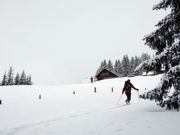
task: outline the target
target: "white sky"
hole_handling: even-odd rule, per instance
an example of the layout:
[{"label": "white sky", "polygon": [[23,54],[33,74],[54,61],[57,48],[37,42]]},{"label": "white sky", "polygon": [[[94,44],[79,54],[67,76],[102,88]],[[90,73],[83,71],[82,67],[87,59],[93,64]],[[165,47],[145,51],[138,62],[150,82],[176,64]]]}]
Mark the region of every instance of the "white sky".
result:
[{"label": "white sky", "polygon": [[154,30],[154,26],[158,20],[162,19],[165,13],[158,11],[152,11],[153,4],[158,4],[159,0],[0,0],[0,77],[3,75],[4,71],[8,69],[10,65],[15,69],[15,72],[19,72],[24,69],[27,74],[31,73],[34,84],[54,84],[77,83],[83,79],[94,75],[102,60],[107,59],[114,61],[117,59],[121,59],[124,54],[128,54],[130,57],[136,55],[140,56],[141,53],[146,52],[152,54],[152,51],[144,45],[142,38]]}]

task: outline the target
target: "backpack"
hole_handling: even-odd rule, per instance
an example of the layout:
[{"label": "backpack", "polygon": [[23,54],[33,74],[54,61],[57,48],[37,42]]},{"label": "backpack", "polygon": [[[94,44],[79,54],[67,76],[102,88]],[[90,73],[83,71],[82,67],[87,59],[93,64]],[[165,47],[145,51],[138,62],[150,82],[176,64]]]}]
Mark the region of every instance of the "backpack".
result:
[{"label": "backpack", "polygon": [[130,84],[127,80],[124,85],[124,88],[122,89],[127,90],[128,86],[129,87]]}]

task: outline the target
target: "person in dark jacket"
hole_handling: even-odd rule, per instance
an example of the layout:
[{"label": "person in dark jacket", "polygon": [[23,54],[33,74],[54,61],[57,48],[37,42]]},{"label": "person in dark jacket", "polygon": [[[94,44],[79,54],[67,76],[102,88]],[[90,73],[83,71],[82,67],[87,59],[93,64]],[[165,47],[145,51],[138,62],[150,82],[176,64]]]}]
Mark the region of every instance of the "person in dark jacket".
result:
[{"label": "person in dark jacket", "polygon": [[91,75],[90,81],[91,79],[91,83],[93,83],[93,77]]},{"label": "person in dark jacket", "polygon": [[126,101],[125,101],[128,105],[130,103],[131,97],[131,90],[132,88],[138,91],[140,90],[136,88],[135,88],[131,82],[130,83],[130,79],[126,80],[128,81],[125,81],[124,87],[122,91],[122,95],[125,91],[125,93],[127,97]]}]

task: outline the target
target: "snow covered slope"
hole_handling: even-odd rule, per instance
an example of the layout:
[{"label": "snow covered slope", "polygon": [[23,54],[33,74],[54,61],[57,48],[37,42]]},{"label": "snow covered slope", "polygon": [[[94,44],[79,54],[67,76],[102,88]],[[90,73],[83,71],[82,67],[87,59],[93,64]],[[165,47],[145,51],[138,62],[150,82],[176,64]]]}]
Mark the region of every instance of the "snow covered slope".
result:
[{"label": "snow covered slope", "polygon": [[[125,105],[126,96],[124,94],[118,103],[117,101],[121,94],[124,82],[128,78],[119,78],[115,79],[110,79],[98,82],[82,84],[75,84],[63,86],[15,86],[0,87],[0,98],[2,101],[2,105],[0,105],[0,135],[94,135],[130,135],[134,134],[141,135],[150,135],[152,134],[157,135],[161,134],[166,135],[172,134],[170,135],[180,134],[179,126],[180,113],[175,111],[166,111],[158,106],[153,102],[138,99],[138,91],[132,91],[132,100],[131,105]],[[141,93],[156,86],[160,79],[161,75],[156,76],[139,76],[130,78],[135,87],[139,88]],[[96,86],[96,93],[93,91]],[[41,95],[41,99],[39,99],[39,95]]]}]

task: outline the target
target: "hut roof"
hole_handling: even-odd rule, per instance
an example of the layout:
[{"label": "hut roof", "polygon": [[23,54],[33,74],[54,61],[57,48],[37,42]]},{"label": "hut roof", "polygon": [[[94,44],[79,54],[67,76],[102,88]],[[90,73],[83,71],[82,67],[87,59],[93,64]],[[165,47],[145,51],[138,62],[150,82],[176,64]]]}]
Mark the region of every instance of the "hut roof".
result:
[{"label": "hut roof", "polygon": [[110,72],[116,76],[119,77],[119,75],[113,71],[109,69],[108,68],[106,65],[101,67],[97,70],[95,77],[96,77],[104,70],[106,70]]}]

